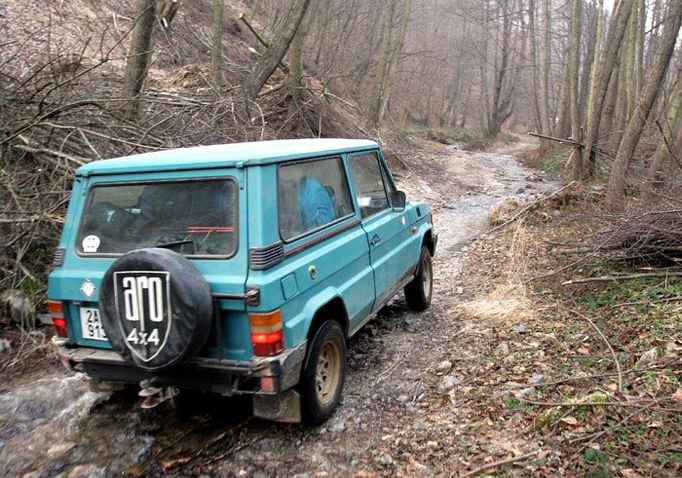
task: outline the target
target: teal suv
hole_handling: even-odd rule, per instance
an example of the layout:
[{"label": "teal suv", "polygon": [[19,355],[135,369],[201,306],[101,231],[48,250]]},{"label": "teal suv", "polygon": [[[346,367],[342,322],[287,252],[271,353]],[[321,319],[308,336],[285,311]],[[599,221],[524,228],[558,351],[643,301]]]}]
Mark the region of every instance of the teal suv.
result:
[{"label": "teal suv", "polygon": [[397,293],[404,289],[407,305],[415,311],[428,308],[432,293],[432,259],[437,241],[428,204],[407,201],[397,188],[378,144],[369,140],[305,139],[230,144],[164,151],[94,162],[78,168],[62,235],[49,279],[48,305],[56,331],[52,345],[64,365],[87,375],[96,389],[140,383],[143,405],[152,406],[186,387],[226,395],[252,395],[254,415],[274,420],[320,423],[330,417],[340,400],[345,377],[346,341]]}]

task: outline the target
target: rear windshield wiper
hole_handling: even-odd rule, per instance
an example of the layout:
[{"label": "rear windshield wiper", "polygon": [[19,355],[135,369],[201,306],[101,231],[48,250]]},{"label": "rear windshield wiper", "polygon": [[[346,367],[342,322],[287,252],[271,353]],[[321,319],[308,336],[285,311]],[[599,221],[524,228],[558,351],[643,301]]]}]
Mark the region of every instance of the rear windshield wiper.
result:
[{"label": "rear windshield wiper", "polygon": [[163,248],[171,248],[176,246],[180,246],[186,244],[191,244],[192,246],[192,253],[196,253],[196,246],[194,240],[179,240],[181,241],[176,241],[157,244],[156,243],[154,247]]}]

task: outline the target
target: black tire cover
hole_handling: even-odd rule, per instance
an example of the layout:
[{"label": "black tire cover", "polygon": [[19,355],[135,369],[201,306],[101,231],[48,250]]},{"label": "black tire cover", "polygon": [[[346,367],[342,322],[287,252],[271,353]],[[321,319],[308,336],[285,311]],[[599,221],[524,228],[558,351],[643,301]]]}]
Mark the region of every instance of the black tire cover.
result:
[{"label": "black tire cover", "polygon": [[161,371],[172,367],[195,355],[204,345],[210,332],[213,312],[213,302],[210,289],[203,277],[190,261],[178,253],[163,248],[147,248],[132,251],[118,258],[106,273],[102,281],[99,302],[103,327],[114,350],[130,363],[145,370]]}]

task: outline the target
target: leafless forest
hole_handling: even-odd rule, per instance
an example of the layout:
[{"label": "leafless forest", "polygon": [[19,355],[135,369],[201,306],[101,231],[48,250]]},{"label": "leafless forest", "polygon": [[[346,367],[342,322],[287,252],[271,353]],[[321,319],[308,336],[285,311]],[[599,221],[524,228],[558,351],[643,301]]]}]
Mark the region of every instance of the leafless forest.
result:
[{"label": "leafless forest", "polygon": [[[396,171],[432,171],[429,156],[418,153],[420,141],[427,140],[473,150],[491,150],[496,144],[517,142],[530,131],[540,139],[529,161],[547,167],[567,188],[548,202],[533,203],[497,223],[507,227],[546,204],[556,205],[556,216],[539,216],[538,222],[553,217],[571,218],[572,237],[564,242],[542,236],[562,262],[541,277],[559,277],[558,273],[589,270],[609,281],[665,278],[664,293],[651,300],[675,302],[673,334],[680,331],[680,281],[682,254],[682,42],[682,0],[120,0],[0,0],[0,323],[27,331],[44,309],[45,280],[61,230],[74,169],[91,161],[162,149],[231,142],[294,137],[368,137],[381,143]],[[672,458],[659,469],[675,475],[680,463],[680,421],[669,414],[655,423],[668,434]],[[677,405],[682,401],[679,354],[670,381]],[[640,350],[624,344],[616,350],[633,363]],[[563,286],[595,279],[563,277]],[[613,414],[602,430],[612,426],[627,414]],[[623,342],[643,332],[634,329],[622,333]],[[550,418],[554,425],[571,423],[559,415]],[[671,411],[671,403],[648,407]],[[564,212],[572,202],[578,212]],[[644,467],[654,477],[657,469]]]}]

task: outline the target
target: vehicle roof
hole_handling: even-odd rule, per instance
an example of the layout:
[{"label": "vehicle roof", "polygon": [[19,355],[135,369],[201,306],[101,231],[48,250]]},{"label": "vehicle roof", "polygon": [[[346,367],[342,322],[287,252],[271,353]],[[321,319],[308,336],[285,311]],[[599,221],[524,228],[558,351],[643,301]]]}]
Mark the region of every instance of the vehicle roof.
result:
[{"label": "vehicle roof", "polygon": [[294,139],[236,143],[175,149],[140,154],[89,163],[75,170],[77,176],[86,176],[97,174],[113,174],[215,168],[242,166],[268,164],[286,160],[299,159],[378,148],[378,144],[370,140],[346,139],[328,139]]}]

